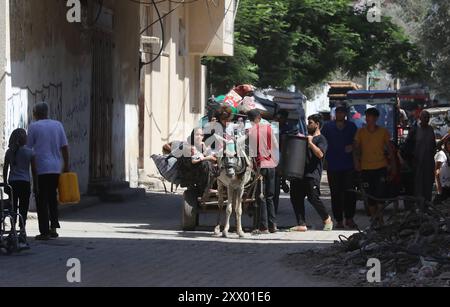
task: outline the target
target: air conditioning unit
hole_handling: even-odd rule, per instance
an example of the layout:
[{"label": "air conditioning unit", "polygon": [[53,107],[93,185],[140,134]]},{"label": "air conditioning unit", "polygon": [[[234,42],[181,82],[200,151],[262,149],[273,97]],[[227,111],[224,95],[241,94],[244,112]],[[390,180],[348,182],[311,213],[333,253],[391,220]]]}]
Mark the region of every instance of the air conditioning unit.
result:
[{"label": "air conditioning unit", "polygon": [[156,45],[160,45],[161,43],[161,39],[159,37],[145,36],[141,36],[141,43],[143,44]]},{"label": "air conditioning unit", "polygon": [[162,42],[160,38],[158,37],[145,36],[141,36],[141,52],[146,53],[153,53],[161,47]]}]

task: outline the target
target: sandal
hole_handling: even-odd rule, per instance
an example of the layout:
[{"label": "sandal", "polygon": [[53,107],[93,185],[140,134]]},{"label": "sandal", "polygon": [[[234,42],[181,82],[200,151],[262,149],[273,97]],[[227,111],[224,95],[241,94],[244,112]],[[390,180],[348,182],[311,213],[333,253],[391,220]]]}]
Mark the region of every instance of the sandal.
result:
[{"label": "sandal", "polygon": [[324,231],[332,231],[333,229],[333,222],[331,222],[326,224],[325,223],[323,230]]},{"label": "sandal", "polygon": [[309,229],[305,226],[296,226],[291,228],[287,231],[290,232],[307,232],[308,230]]}]

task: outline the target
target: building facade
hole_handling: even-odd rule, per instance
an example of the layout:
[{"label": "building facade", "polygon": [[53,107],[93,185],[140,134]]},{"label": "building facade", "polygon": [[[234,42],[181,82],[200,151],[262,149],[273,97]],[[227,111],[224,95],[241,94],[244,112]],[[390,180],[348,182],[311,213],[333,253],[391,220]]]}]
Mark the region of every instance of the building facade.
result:
[{"label": "building facade", "polygon": [[96,1],[81,1],[81,22],[70,23],[67,19],[67,1],[57,0],[12,0],[2,2],[6,26],[1,37],[6,61],[2,66],[3,72],[1,104],[3,131],[3,142],[2,151],[6,148],[9,135],[16,128],[27,128],[32,119],[32,110],[35,104],[45,100],[50,106],[52,119],[60,120],[65,127],[70,147],[71,169],[78,173],[81,191],[85,193],[92,187],[99,183],[129,181],[137,171],[138,142],[134,141],[138,132],[139,56],[139,6],[129,1],[117,0],[104,0],[101,7]]},{"label": "building facade", "polygon": [[[202,56],[233,56],[234,50],[234,22],[237,2],[233,0],[201,0],[186,4],[166,2],[157,4],[158,10],[161,16],[168,14],[163,20],[162,26],[158,21],[158,13],[153,5],[141,5],[141,28],[146,30],[143,36],[158,38],[162,38],[161,28],[164,30],[163,53],[154,63],[146,65],[142,68],[140,110],[140,156],[139,160],[140,172],[140,183],[155,188],[161,188],[157,170],[151,158],[151,154],[160,154],[164,144],[177,140],[186,140],[195,126],[197,126],[204,114],[206,98],[206,69],[201,63]],[[148,63],[155,59],[161,45],[155,44],[150,48],[141,45],[143,63]],[[153,23],[153,27],[147,27]]]},{"label": "building facade", "polygon": [[[71,159],[71,169],[78,173],[81,193],[96,192],[97,187],[117,183],[129,183],[131,187],[138,187],[139,183],[152,182],[157,173],[150,156],[161,152],[162,144],[178,139],[185,139],[202,116],[205,102],[205,68],[200,64],[203,55],[226,56],[233,55],[235,0],[204,0],[183,2],[156,1],[160,17],[169,14],[162,19],[162,27],[158,21],[158,13],[153,5],[127,0],[81,0],[81,22],[69,22],[67,18],[67,0],[10,0],[0,2],[0,121],[2,125],[0,153],[2,163],[10,133],[17,128],[27,128],[32,121],[32,109],[38,102],[45,101],[50,105],[51,117],[63,123],[68,137]],[[160,57],[155,57],[161,44],[145,45],[145,36],[160,39],[163,49]],[[155,26],[147,26],[156,21]],[[154,60],[152,64],[142,65]]]}]

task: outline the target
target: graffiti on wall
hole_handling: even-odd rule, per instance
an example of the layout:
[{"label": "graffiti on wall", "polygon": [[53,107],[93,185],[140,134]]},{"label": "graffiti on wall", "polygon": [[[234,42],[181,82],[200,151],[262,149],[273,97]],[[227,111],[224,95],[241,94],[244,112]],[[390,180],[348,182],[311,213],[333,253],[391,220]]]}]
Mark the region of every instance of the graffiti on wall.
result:
[{"label": "graffiti on wall", "polygon": [[47,85],[43,85],[38,89],[33,89],[28,86],[24,87],[12,87],[12,93],[6,100],[6,123],[4,128],[5,130],[3,144],[4,149],[6,145],[6,140],[12,132],[14,130],[18,128],[25,128],[26,130],[33,118],[32,113],[35,104],[45,101],[50,105],[50,116],[55,119],[60,120],[62,119],[62,83],[55,84],[51,83]]},{"label": "graffiti on wall", "polygon": [[24,104],[24,99],[30,107],[28,113],[28,118],[32,121],[32,113],[33,107],[37,104],[41,102],[47,102],[50,107],[50,117],[58,120],[62,120],[62,83],[55,84],[51,83],[47,85],[41,85],[43,86],[39,89],[32,90],[29,86],[18,88],[13,86],[13,93],[7,100],[7,106],[13,106],[19,102]]},{"label": "graffiti on wall", "polygon": [[75,77],[71,89],[76,94],[72,96],[71,105],[63,105],[63,83],[55,83],[45,84],[37,89],[33,89],[28,86],[22,88],[12,87],[12,93],[6,101],[6,119],[4,127],[3,149],[8,147],[8,139],[14,129],[21,128],[27,129],[29,125],[33,120],[33,109],[35,105],[41,102],[45,102],[49,104],[50,110],[50,118],[60,121],[64,124],[69,144],[71,148],[71,169],[79,173],[88,168],[88,149],[89,119],[88,115],[89,103],[89,95],[82,91],[82,83],[77,81]]}]

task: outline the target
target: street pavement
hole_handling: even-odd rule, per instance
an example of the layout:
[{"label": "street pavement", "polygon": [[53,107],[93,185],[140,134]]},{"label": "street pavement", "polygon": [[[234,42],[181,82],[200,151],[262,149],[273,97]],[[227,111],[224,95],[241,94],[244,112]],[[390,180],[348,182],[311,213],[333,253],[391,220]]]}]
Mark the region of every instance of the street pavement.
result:
[{"label": "street pavement", "polygon": [[[216,214],[205,215],[200,218],[201,227],[195,232],[183,232],[180,225],[181,217],[182,199],[180,195],[168,195],[160,193],[149,193],[145,199],[121,203],[103,203],[78,210],[62,210],[60,238],[46,242],[37,242],[30,238],[31,250],[10,256],[0,256],[0,286],[55,286],[59,287],[100,286],[156,286],[179,287],[233,287],[340,286],[334,281],[329,281],[313,276],[304,268],[290,267],[286,258],[289,254],[296,253],[312,248],[322,248],[328,246],[338,239],[339,234],[352,235],[350,231],[324,232],[320,230],[313,230],[306,233],[295,233],[283,231],[276,234],[253,236],[249,233],[245,239],[240,239],[233,233],[230,238],[219,238],[212,235]],[[279,226],[283,228],[293,226],[295,221],[288,196],[283,194],[279,210]],[[81,283],[69,283],[67,279],[69,268],[66,263],[72,258],[79,259],[81,266]],[[319,229],[322,223],[316,213],[308,206],[307,215],[309,223]],[[28,226],[28,235],[33,238],[37,233],[37,220],[31,219]],[[360,203],[356,221],[361,224],[366,224],[367,219]],[[329,192],[324,185],[323,199],[330,209]],[[251,219],[247,217],[244,221],[245,226],[251,227]]]}]

